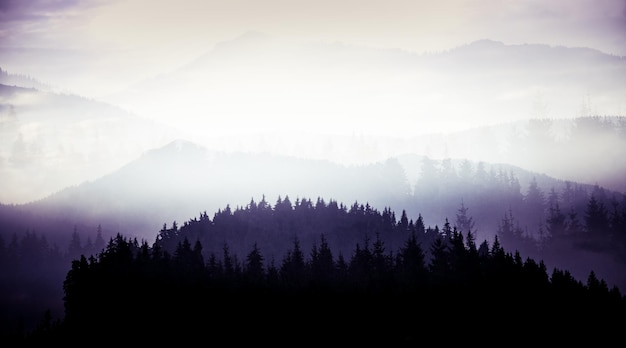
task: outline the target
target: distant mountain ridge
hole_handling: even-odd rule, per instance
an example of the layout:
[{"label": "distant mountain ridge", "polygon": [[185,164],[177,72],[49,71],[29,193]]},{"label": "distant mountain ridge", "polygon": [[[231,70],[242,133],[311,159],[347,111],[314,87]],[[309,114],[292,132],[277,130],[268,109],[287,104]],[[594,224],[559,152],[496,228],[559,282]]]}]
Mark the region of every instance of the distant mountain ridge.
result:
[{"label": "distant mountain ridge", "polygon": [[21,75],[9,73],[8,71],[4,70],[0,67],[0,84],[10,86],[22,87],[27,88],[33,88],[42,91],[52,91],[53,87],[26,75]]},{"label": "distant mountain ridge", "polygon": [[[424,161],[431,161],[439,167],[443,162],[415,154],[391,157],[383,161],[366,165],[342,165],[328,161],[258,153],[212,151],[192,142],[179,139],[159,148],[149,151],[117,170],[92,181],[69,187],[33,203],[16,206],[20,210],[69,222],[68,229],[75,224],[94,231],[98,223],[109,223],[108,229],[148,238],[157,231],[161,223],[181,222],[193,215],[206,211],[211,214],[226,205],[245,206],[252,199],[258,200],[264,197],[270,201],[287,196],[294,201],[297,197],[320,198],[349,203],[357,201],[396,210],[407,209],[411,218],[422,212],[427,224],[440,224],[445,217],[453,218],[462,199],[460,195],[451,201],[445,211],[432,210],[434,206],[416,195],[416,186],[422,178]],[[453,171],[457,171],[465,161],[474,169],[480,164],[486,173],[511,175],[518,180],[520,194],[524,195],[531,181],[535,180],[546,195],[550,188],[563,189],[566,182],[546,175],[527,171],[521,168],[505,164],[478,162],[458,159],[450,162]],[[481,228],[492,230],[500,217],[496,215],[480,223]],[[590,192],[595,186],[572,183]],[[26,226],[22,228],[40,229],[44,226]]]},{"label": "distant mountain ridge", "polygon": [[[590,49],[533,44],[523,45],[510,45],[488,40],[477,41],[442,52],[421,54],[402,50],[366,48],[339,43],[310,43],[285,40],[260,33],[249,33],[217,45],[187,65],[135,86],[125,95],[121,93],[110,100],[142,114],[162,117],[185,110],[181,121],[188,120],[195,126],[208,125],[214,128],[279,127],[290,130],[311,128],[310,117],[335,125],[333,129],[352,129],[357,133],[380,132],[388,129],[390,123],[397,125],[396,134],[409,137],[412,130],[419,134],[441,131],[459,131],[475,126],[474,117],[492,125],[537,117],[562,118],[595,115],[619,115],[624,112],[623,99],[626,85],[615,77],[626,74],[626,59]],[[581,111],[585,103],[590,103],[588,113]],[[258,123],[257,117],[264,117],[264,123]],[[153,100],[163,101],[155,107]]]},{"label": "distant mountain ridge", "polygon": [[[189,121],[197,131],[190,139],[215,149],[231,147],[238,142],[243,150],[258,149],[306,156],[305,151],[313,157],[365,163],[404,153],[415,152],[437,158],[450,157],[508,163],[563,179],[601,185],[626,192],[626,182],[619,179],[624,170],[619,159],[623,145],[611,138],[611,144],[590,136],[587,140],[593,147],[578,141],[558,158],[549,157],[540,148],[536,154],[528,149],[531,139],[526,135],[540,130],[527,128],[536,120],[551,120],[550,131],[570,131],[585,123],[584,119],[603,118],[617,120],[614,131],[621,134],[625,109],[623,101],[626,85],[615,76],[626,76],[626,58],[608,54],[589,48],[525,44],[512,45],[492,40],[480,40],[442,52],[420,54],[402,50],[366,48],[339,43],[310,43],[289,41],[255,32],[219,44],[182,68],[136,86],[125,99],[120,94],[120,102],[142,113],[157,115],[181,114],[180,123]],[[341,151],[324,151],[320,140],[342,147]],[[240,142],[228,140],[229,131],[245,134]],[[569,134],[551,134],[558,148]],[[219,135],[220,142],[200,131],[206,127]],[[360,141],[363,152],[344,150]],[[589,154],[593,148],[606,152],[601,155]],[[577,160],[572,158],[573,153],[586,153]],[[155,106],[153,100],[165,101]],[[581,165],[590,160],[592,165]]]},{"label": "distant mountain ridge", "polygon": [[130,113],[113,105],[69,94],[63,94],[48,90],[39,90],[37,82],[29,85],[30,79],[13,79],[17,83],[25,82],[23,86],[0,84],[0,175],[4,179],[0,185],[0,203],[23,203],[39,199],[63,188],[81,183],[86,180],[93,180],[106,173],[115,170],[127,162],[133,160],[148,148],[159,146],[172,139],[176,131]]},{"label": "distant mountain ridge", "polygon": [[137,226],[141,230],[127,232],[149,237],[160,227],[158,221],[151,221],[152,227],[144,224],[154,218],[180,221],[195,213],[216,210],[227,204],[244,206],[251,198],[265,196],[272,200],[279,196],[295,199],[299,196],[332,198],[348,201],[369,200],[373,203],[399,201],[409,193],[409,186],[397,161],[392,159],[383,163],[349,167],[322,160],[310,160],[269,154],[236,152],[230,153],[211,151],[188,141],[178,140],[149,152],[116,171],[97,180],[63,190],[28,206],[58,212],[52,215],[62,216],[68,212],[77,211],[76,218],[81,218],[83,210],[92,213],[91,222],[95,218],[125,225],[125,221],[134,221],[130,226]]},{"label": "distant mountain ridge", "polygon": [[[62,247],[69,244],[74,231],[92,242],[100,231],[105,239],[117,233],[141,240],[153,240],[163,226],[181,225],[200,215],[214,216],[218,211],[233,210],[264,200],[271,204],[287,198],[293,203],[303,198],[342,203],[341,210],[357,204],[388,208],[415,221],[420,217],[426,227],[441,230],[448,223],[463,229],[471,228],[478,239],[492,240],[504,222],[510,221],[520,234],[505,243],[511,248],[518,247],[527,252],[538,252],[522,243],[538,243],[548,236],[549,213],[557,201],[565,219],[578,219],[579,224],[585,224],[591,195],[604,208],[599,211],[607,218],[614,205],[618,214],[626,207],[626,195],[597,186],[565,181],[503,163],[489,163],[458,159],[433,160],[426,156],[415,154],[388,158],[384,161],[365,165],[342,165],[325,160],[316,160],[259,153],[213,151],[195,143],[179,139],[148,152],[117,170],[95,180],[67,188],[38,201],[21,205],[0,205],[0,229],[5,241],[33,230],[45,236],[47,242]],[[560,255],[542,255],[582,274],[588,273],[590,267],[601,271],[603,277],[621,283],[626,280],[616,273],[619,263],[612,254],[572,247],[572,239]],[[600,238],[589,246],[603,251],[607,241]],[[458,214],[462,209],[470,221],[464,226],[459,225]]]},{"label": "distant mountain ridge", "polygon": [[[424,54],[392,49],[380,50],[337,43],[286,42],[266,34],[252,32],[238,38],[221,43],[179,70],[164,74],[132,89],[125,96],[133,104],[146,106],[145,113],[133,114],[131,104],[126,109],[66,94],[48,95],[20,90],[18,85],[3,87],[0,108],[1,133],[0,170],[10,183],[1,202],[15,202],[7,197],[18,188],[30,190],[19,203],[39,199],[57,189],[94,179],[121,166],[145,151],[181,137],[216,151],[270,152],[282,155],[329,160],[349,164],[375,163],[398,155],[414,153],[435,158],[468,158],[475,161],[507,163],[562,179],[600,185],[618,191],[626,191],[626,183],[622,180],[623,116],[619,115],[626,86],[617,78],[626,71],[625,59],[590,49],[531,44],[511,45],[489,40],[481,40],[443,52]],[[565,147],[570,131],[590,126],[585,120],[601,118],[616,120],[614,129],[581,138]],[[81,174],[60,177],[64,184],[48,187],[49,180],[34,175],[69,163],[75,164],[80,160]],[[536,120],[550,122],[549,129],[565,131],[548,135],[553,139],[542,146],[530,145],[540,130],[528,128]],[[21,158],[34,166],[28,172],[17,168],[15,159]],[[477,123],[474,117],[491,114],[488,124]],[[166,124],[153,123],[159,114],[173,121]],[[389,135],[370,134],[371,129],[388,129]],[[126,122],[132,118],[136,127],[141,131],[131,131]],[[54,121],[73,119],[71,128]],[[80,120],[103,115],[108,121]],[[446,132],[431,131],[437,122]],[[119,142],[119,134],[125,134],[125,141]],[[27,87],[29,79],[19,82]],[[192,127],[183,128],[187,120]],[[113,161],[104,166],[102,160]]]},{"label": "distant mountain ridge", "polygon": [[589,116],[569,119],[536,118],[484,127],[479,127],[449,134],[435,134],[414,138],[413,146],[433,158],[442,159],[447,157],[492,163],[505,163],[523,168],[532,172],[543,173],[556,178],[593,185],[597,184],[611,190],[626,193],[626,162],[622,160],[626,154],[626,116]]},{"label": "distant mountain ridge", "polygon": [[[543,44],[506,44],[500,41],[485,39],[471,42],[465,45],[458,46],[438,54],[427,54],[430,56],[438,56],[442,60],[451,59],[470,60],[476,62],[480,61],[487,62],[499,61],[503,64],[516,65],[523,65],[531,63],[540,63],[545,67],[553,67],[557,64],[573,64],[588,63],[591,61],[603,61],[607,63],[618,64],[623,64],[626,57],[606,53],[599,50],[587,47],[577,47],[559,46]],[[535,52],[532,57],[535,62],[528,62],[523,52],[531,50]]]},{"label": "distant mountain ridge", "polygon": [[566,119],[537,118],[486,126],[479,126],[463,131],[444,133],[434,133],[403,137],[397,136],[382,137],[364,134],[342,135],[321,135],[304,132],[289,134],[262,132],[247,134],[244,145],[235,143],[227,136],[205,137],[197,140],[212,149],[258,152],[268,152],[286,156],[328,160],[338,163],[354,165],[383,161],[388,158],[409,155],[425,156],[439,160],[448,158],[458,160],[468,159],[475,162],[509,164],[537,173],[560,179],[592,185],[596,184],[617,192],[626,192],[626,162],[621,160],[626,154],[626,116],[589,116]]}]

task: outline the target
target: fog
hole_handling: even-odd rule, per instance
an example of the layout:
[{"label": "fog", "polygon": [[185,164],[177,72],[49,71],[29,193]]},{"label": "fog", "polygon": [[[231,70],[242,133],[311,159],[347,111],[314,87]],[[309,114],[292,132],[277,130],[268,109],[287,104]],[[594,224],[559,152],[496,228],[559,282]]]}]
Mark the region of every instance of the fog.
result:
[{"label": "fog", "polygon": [[[533,44],[512,45],[490,40],[478,40],[437,53],[417,53],[402,49],[375,48],[337,42],[306,41],[250,31],[219,43],[182,65],[98,98],[85,97],[17,72],[3,70],[0,82],[6,86],[2,89],[0,170],[5,178],[0,202],[26,203],[114,171],[152,149],[178,139],[188,140],[214,151],[264,153],[330,161],[344,165],[366,165],[411,152],[436,159],[453,158],[512,164],[562,179],[602,185],[622,193],[626,189],[621,158],[622,122],[608,121],[611,137],[578,126],[577,117],[623,117],[626,87],[619,77],[626,74],[626,59],[593,49]],[[540,129],[529,120],[545,120],[546,134],[536,134]]]},{"label": "fog", "polygon": [[[283,195],[334,198],[350,204],[355,200],[401,205],[405,195],[412,195],[421,174],[419,165],[402,159],[424,156],[434,160],[512,165],[535,175],[626,192],[624,176],[626,69],[623,1],[601,1],[500,3],[493,1],[354,3],[285,4],[271,1],[265,3],[163,2],[148,6],[141,0],[122,2],[47,3],[34,0],[0,7],[0,164],[0,204],[56,204],[58,217],[82,219],[77,212],[122,224],[152,197],[165,211],[168,204],[177,205],[175,216],[142,215],[141,224],[159,225],[165,220],[190,218],[204,209],[218,209],[228,204],[245,204],[250,197]],[[125,175],[153,152],[176,142],[193,144],[213,154],[233,154],[246,158],[236,165],[211,167],[211,160],[194,169],[180,162],[186,158],[163,160],[134,175]],[[260,158],[299,163],[305,168],[265,168]],[[390,189],[381,178],[387,175],[403,189]],[[200,190],[211,180],[225,187]],[[81,202],[82,207],[61,205],[63,201]],[[393,173],[376,171],[378,167],[394,168]],[[101,211],[104,198],[108,198],[107,214]],[[461,199],[455,196],[450,204],[455,207]],[[140,230],[144,237],[156,231]]]},{"label": "fog", "polygon": [[[241,261],[256,241],[272,255],[286,255],[292,238],[300,236],[305,251],[311,250],[323,231],[347,258],[360,237],[384,231],[385,251],[397,256],[409,231],[420,231],[425,251],[437,237],[451,238],[450,227],[473,233],[477,244],[500,237],[505,248],[567,270],[584,283],[590,271],[625,290],[624,266],[626,203],[626,5],[623,0],[503,1],[499,0],[385,1],[230,1],[196,0],[180,1],[114,0],[60,1],[26,0],[0,2],[0,251],[1,331],[35,327],[44,308],[52,308],[56,317],[63,314],[62,284],[73,259],[100,253],[107,239],[119,234],[150,243],[161,240],[174,260],[182,255],[175,245],[184,238],[203,242],[205,260],[228,242]],[[168,300],[157,295],[146,309]],[[72,298],[102,299],[92,293]],[[84,307],[70,298],[70,310]],[[382,257],[381,243],[372,247]],[[134,318],[114,309],[120,318]]]},{"label": "fog", "polygon": [[[622,1],[568,1],[511,3],[491,1],[404,2],[283,3],[274,1],[225,4],[211,1],[161,2],[147,6],[145,0],[101,2],[52,3],[34,0],[8,3],[0,9],[0,64],[3,88],[0,115],[1,126],[0,171],[5,178],[0,202],[25,203],[114,171],[151,149],[162,146],[175,139],[185,139],[217,151],[267,152],[304,158],[324,159],[347,165],[373,163],[406,153],[418,153],[437,158],[468,158],[476,160],[509,162],[560,178],[608,185],[622,192],[626,187],[619,180],[620,167],[606,168],[608,161],[588,166],[554,168],[555,159],[512,158],[510,136],[525,137],[524,125],[501,135],[496,144],[483,145],[480,136],[466,134],[492,129],[510,128],[535,118],[565,121],[587,116],[622,116],[626,111],[623,77],[626,73],[624,16],[626,12]],[[555,139],[567,140],[567,132],[556,132]],[[595,140],[593,146],[603,150],[609,148]],[[36,88],[32,91],[10,87]]]}]

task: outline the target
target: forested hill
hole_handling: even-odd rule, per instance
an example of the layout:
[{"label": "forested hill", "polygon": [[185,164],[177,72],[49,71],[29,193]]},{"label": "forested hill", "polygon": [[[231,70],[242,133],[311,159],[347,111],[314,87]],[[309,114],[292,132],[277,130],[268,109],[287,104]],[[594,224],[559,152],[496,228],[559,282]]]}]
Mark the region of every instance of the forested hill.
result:
[{"label": "forested hill", "polygon": [[[274,259],[278,264],[296,235],[305,250],[310,250],[323,230],[335,253],[349,257],[357,240],[363,246],[367,237],[372,246],[378,233],[390,252],[403,244],[408,232],[398,232],[398,225],[411,225],[429,238],[448,227],[466,233],[471,231],[478,240],[492,240],[497,235],[506,250],[519,250],[522,256],[544,261],[549,270],[555,267],[568,270],[578,279],[586,279],[592,270],[610,286],[626,287],[625,256],[626,244],[626,200],[624,195],[600,187],[558,180],[510,166],[468,161],[434,160],[421,156],[409,156],[361,167],[344,167],[327,162],[255,154],[217,155],[188,142],[176,142],[153,151],[118,171],[96,181],[77,186],[38,202],[19,206],[0,205],[0,253],[3,257],[2,294],[3,322],[15,320],[14,310],[27,309],[26,322],[39,318],[41,308],[52,308],[55,316],[62,312],[60,284],[72,258],[93,254],[118,232],[129,238],[152,240],[158,235],[167,243],[169,236],[188,236],[191,244],[198,238],[207,252],[221,253],[225,241],[234,255],[242,261],[254,241],[261,247],[268,262]],[[179,239],[172,239],[169,252],[174,252]]]},{"label": "forested hill", "polygon": [[613,191],[626,192],[626,181],[623,174],[626,170],[626,162],[622,160],[626,154],[626,117],[615,115],[599,115],[588,109],[594,107],[586,103],[582,106],[581,117],[561,118],[539,117],[513,122],[506,122],[440,135],[436,134],[418,137],[411,144],[433,158],[457,158],[490,163],[505,163],[523,168],[529,171],[542,173],[564,180],[582,183],[597,184]]},{"label": "forested hill", "polygon": [[[597,189],[589,196],[579,193],[570,200],[580,207],[580,212],[557,200],[553,191],[548,200],[546,207],[536,202],[542,202],[542,194],[535,183],[525,197],[519,197],[519,206],[511,204],[516,200],[511,200],[508,207],[502,207],[502,214],[490,238],[478,237],[473,214],[463,203],[449,218],[441,218],[440,222],[433,224],[425,224],[421,213],[415,219],[408,215],[406,210],[396,211],[386,206],[380,211],[367,203],[363,204],[356,202],[346,205],[335,200],[297,198],[292,201],[289,196],[279,197],[272,206],[264,197],[258,202],[253,199],[245,206],[228,207],[218,210],[211,219],[206,212],[183,223],[164,224],[157,238],[164,248],[172,251],[178,238],[170,239],[177,236],[200,241],[208,252],[219,253],[224,244],[228,245],[232,252],[241,258],[254,242],[270,257],[278,259],[283,257],[291,242],[297,238],[305,249],[312,248],[322,232],[335,251],[350,255],[355,240],[364,243],[378,238],[386,244],[388,250],[394,252],[402,245],[408,234],[415,232],[427,246],[441,233],[449,236],[454,229],[464,233],[471,232],[476,239],[492,242],[494,236],[500,238],[500,243],[507,249],[520,251],[522,255],[544,260],[552,267],[560,267],[569,269],[581,278],[593,270],[610,280],[611,285],[625,286],[623,252],[626,248],[626,205],[620,204],[611,205],[612,211]],[[528,227],[536,220],[542,224],[531,234]],[[424,202],[439,203],[435,198],[423,194]],[[536,209],[547,211],[537,216]],[[489,192],[485,192],[482,197],[487,201]],[[480,207],[482,213],[490,207]],[[498,210],[496,206],[490,208],[494,212]],[[486,203],[498,204],[497,200]]]},{"label": "forested hill", "polygon": [[[68,188],[39,201],[11,208],[6,206],[6,216],[0,204],[0,223],[9,225],[4,231],[34,229],[46,232],[50,237],[64,236],[69,237],[74,225],[78,226],[80,233],[94,236],[97,226],[101,224],[105,233],[112,235],[118,232],[151,240],[163,223],[181,222],[189,217],[206,210],[211,215],[229,203],[233,208],[247,204],[252,197],[259,199],[263,194],[273,201],[279,196],[289,195],[293,199],[300,197],[320,197],[347,202],[363,201],[378,206],[401,207],[410,193],[410,186],[398,161],[392,158],[387,161],[360,166],[346,166],[327,161],[259,153],[213,151],[188,141],[179,140],[148,152],[118,170],[91,182]],[[13,217],[22,214],[29,217],[16,222]]]},{"label": "forested hill", "polygon": [[31,333],[16,339],[39,343],[81,343],[97,336],[101,343],[127,342],[154,343],[170,340],[185,344],[200,339],[212,344],[313,343],[382,344],[386,345],[413,344],[433,339],[432,334],[455,332],[464,343],[478,342],[492,334],[519,334],[522,330],[526,339],[559,339],[562,343],[574,337],[552,327],[557,323],[576,332],[578,339],[592,339],[598,343],[617,338],[626,317],[626,299],[617,287],[610,286],[592,271],[585,279],[576,279],[568,270],[547,268],[543,261],[522,257],[518,251],[504,249],[496,236],[493,243],[478,241],[470,231],[464,232],[445,223],[442,229],[430,229],[402,214],[397,221],[394,212],[356,204],[348,209],[335,202],[300,200],[293,205],[284,197],[273,208],[263,200],[232,212],[228,207],[210,219],[205,214],[178,227],[164,228],[153,243],[116,235],[98,255],[84,255],[73,261],[63,284],[65,316],[56,320],[47,315]]},{"label": "forested hill", "polygon": [[[17,263],[26,266],[12,267],[4,274],[8,304],[19,307],[25,303],[46,305],[57,300],[35,295],[45,288],[59,294],[58,282],[71,258],[92,254],[100,238],[108,239],[118,232],[130,238],[153,240],[160,230],[186,234],[205,229],[213,231],[201,237],[212,240],[204,248],[219,251],[223,242],[228,241],[232,251],[243,257],[257,230],[266,233],[257,241],[269,258],[279,259],[289,246],[290,239],[297,235],[307,249],[318,238],[317,229],[327,229],[327,239],[348,256],[354,239],[363,240],[366,232],[373,241],[378,225],[388,248],[397,248],[403,241],[403,235],[382,233],[393,228],[393,221],[401,222],[403,210],[416,226],[420,217],[425,230],[443,229],[446,222],[464,232],[471,231],[478,240],[492,240],[498,234],[503,246],[509,250],[519,250],[522,255],[545,261],[548,266],[566,269],[581,280],[593,270],[610,284],[626,288],[625,256],[626,244],[626,197],[600,187],[559,180],[511,166],[461,160],[432,160],[423,156],[409,156],[361,167],[343,167],[330,162],[251,154],[217,154],[188,142],[179,141],[151,152],[121,169],[96,181],[65,190],[42,201],[20,206],[0,205],[0,243],[9,255],[40,255]],[[357,232],[344,232],[361,214],[371,219],[372,207],[379,207],[387,222],[374,224]],[[327,216],[336,217],[331,229]],[[313,222],[313,226],[302,225],[302,219]],[[275,229],[275,221],[286,221]],[[227,233],[231,227],[238,229],[236,233]]]},{"label": "forested hill", "polygon": [[[439,160],[413,154],[394,157],[373,164],[346,166],[323,160],[316,160],[262,153],[216,152],[190,142],[179,140],[149,152],[116,171],[91,182],[68,188],[37,202],[15,206],[0,205],[0,222],[3,232],[10,234],[27,230],[45,231],[49,238],[61,239],[60,246],[66,245],[75,225],[81,234],[95,236],[97,226],[102,225],[105,234],[112,235],[118,232],[143,238],[152,238],[164,222],[182,221],[188,217],[205,210],[211,215],[229,203],[232,207],[245,206],[251,198],[259,199],[263,195],[274,201],[279,196],[333,199],[349,204],[357,201],[404,211],[414,220],[421,213],[427,225],[439,224],[446,218],[452,219],[463,203],[473,217],[476,229],[481,238],[492,238],[495,230],[506,212],[510,210],[530,235],[537,235],[547,218],[549,205],[558,202],[563,213],[575,212],[582,221],[587,203],[592,194],[608,209],[617,204],[618,210],[623,209],[623,194],[602,187],[566,181],[506,164],[448,158]],[[527,197],[528,191],[535,197]]]},{"label": "forested hill", "polygon": [[[61,93],[45,88],[33,80],[9,74],[0,69],[0,175],[3,179],[0,185],[0,202],[21,204],[37,200],[70,186],[89,180],[94,180],[135,159],[145,151],[175,139],[176,130],[145,119],[113,105],[71,94]],[[8,85],[16,82],[18,86]]]}]

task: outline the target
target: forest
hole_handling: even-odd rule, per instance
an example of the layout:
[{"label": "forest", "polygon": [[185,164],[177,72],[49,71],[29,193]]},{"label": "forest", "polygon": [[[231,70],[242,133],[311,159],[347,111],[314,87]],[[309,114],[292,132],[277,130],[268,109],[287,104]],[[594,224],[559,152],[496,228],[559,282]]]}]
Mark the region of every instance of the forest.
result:
[{"label": "forest", "polygon": [[[17,267],[39,269],[45,265],[51,270],[71,259],[62,282],[63,314],[54,316],[51,310],[40,313],[36,325],[29,329],[13,322],[5,332],[5,340],[18,343],[85,343],[97,337],[101,343],[113,343],[129,339],[133,342],[156,343],[164,339],[182,341],[204,338],[209,342],[236,344],[253,343],[324,343],[331,339],[338,343],[416,344],[432,333],[452,331],[484,338],[495,331],[519,335],[522,330],[527,338],[543,336],[555,339],[564,334],[554,326],[569,328],[567,334],[598,340],[617,337],[626,317],[625,298],[617,286],[610,285],[592,271],[582,280],[565,269],[547,267],[543,260],[525,256],[517,249],[508,249],[503,245],[516,235],[507,229],[507,216],[493,241],[477,240],[467,210],[459,209],[455,223],[445,221],[441,226],[425,227],[421,215],[417,220],[409,219],[403,210],[398,219],[393,211],[356,203],[349,207],[335,201],[279,198],[273,206],[263,199],[235,209],[226,206],[211,218],[205,213],[182,224],[165,225],[152,242],[117,234],[104,245],[102,237],[82,243],[76,231],[70,246],[75,257],[46,245],[45,237],[30,233],[22,239],[2,243],[3,285],[17,284],[9,278],[28,272],[7,272]],[[597,203],[593,197],[588,202],[587,223],[592,222]],[[559,234],[554,229],[552,243],[543,242],[543,248],[560,248]]]},{"label": "forest", "polygon": [[1,1],[0,7],[0,347],[62,346],[355,346],[614,346],[623,342],[626,323],[626,89],[625,0],[515,1],[278,2],[156,1]]},{"label": "forest", "polygon": [[[10,340],[49,336],[52,323],[67,328],[64,284],[75,260],[98,264],[103,254],[121,235],[135,252],[147,246],[150,254],[161,253],[174,260],[179,244],[187,240],[193,250],[197,244],[206,268],[219,263],[244,277],[248,255],[255,247],[263,261],[263,280],[277,274],[297,241],[307,273],[314,256],[323,245],[332,251],[333,268],[348,268],[358,253],[373,254],[377,246],[383,249],[389,276],[383,281],[394,294],[399,283],[398,257],[413,234],[424,255],[424,268],[430,271],[433,245],[441,238],[450,249],[455,232],[466,242],[470,239],[490,252],[496,243],[519,264],[531,260],[542,268],[542,276],[551,282],[557,269],[579,282],[582,289],[594,284],[615,296],[626,287],[626,195],[600,186],[560,180],[513,166],[448,158],[440,160],[409,154],[367,166],[344,167],[324,162],[241,154],[211,155],[192,143],[176,142],[150,153],[107,177],[62,191],[45,199],[23,205],[0,204],[0,335]],[[613,119],[590,118],[577,120],[587,129],[606,128]],[[432,280],[421,279],[419,290],[433,296],[446,291],[433,288]],[[217,279],[198,279],[200,292],[214,293]],[[343,289],[343,303],[352,303],[351,312],[360,313],[356,303],[346,300],[353,297],[355,285],[349,290]],[[171,219],[194,210],[198,205],[208,209],[187,220]],[[548,126],[536,120],[531,136],[538,137]],[[623,140],[623,122],[615,135],[605,135]],[[317,199],[305,198],[308,192],[319,192]],[[278,288],[266,283],[264,289],[273,293]],[[489,291],[471,297],[480,302]],[[329,305],[338,301],[334,293],[327,301]],[[579,129],[572,139],[584,139]],[[355,280],[344,279],[340,284],[354,284]],[[548,141],[543,144],[550,148],[559,145]],[[218,202],[236,202],[216,208]],[[215,296],[228,297],[231,290]],[[264,191],[272,195],[253,196]],[[483,301],[492,302],[499,294]],[[485,270],[474,271],[486,277]],[[394,338],[405,334],[396,332]]]}]

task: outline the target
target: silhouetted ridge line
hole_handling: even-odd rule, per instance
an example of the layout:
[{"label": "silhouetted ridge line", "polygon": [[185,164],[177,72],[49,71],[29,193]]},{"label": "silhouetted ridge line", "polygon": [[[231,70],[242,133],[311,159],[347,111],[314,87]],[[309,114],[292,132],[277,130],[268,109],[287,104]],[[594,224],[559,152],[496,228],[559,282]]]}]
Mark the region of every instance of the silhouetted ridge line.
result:
[{"label": "silhouetted ridge line", "polygon": [[[179,226],[163,227],[153,244],[117,234],[99,254],[74,260],[63,284],[65,315],[62,321],[42,325],[27,338],[31,341],[79,342],[90,337],[102,337],[103,341],[126,339],[154,342],[164,339],[186,340],[207,337],[214,343],[288,343],[295,337],[306,337],[308,342],[369,343],[385,344],[414,343],[427,331],[439,329],[443,321],[454,320],[464,324],[460,332],[474,333],[482,327],[512,333],[531,318],[534,326],[541,327],[557,322],[572,328],[588,328],[582,335],[616,334],[613,330],[624,323],[625,299],[617,288],[611,288],[592,271],[584,283],[576,279],[566,270],[554,269],[550,274],[543,263],[503,249],[497,236],[491,245],[486,241],[478,243],[471,231],[461,232],[446,220],[442,228],[425,228],[420,219],[408,220],[405,211],[398,220],[388,207],[381,211],[355,202],[350,208],[334,201],[298,199],[292,204],[288,197],[279,198],[273,207],[263,199],[232,211],[228,205],[211,219],[205,213]],[[248,245],[245,254],[240,256],[221,238],[222,232],[235,236]],[[287,252],[268,254],[261,245],[271,245],[281,233],[289,245]],[[499,310],[484,312],[495,307],[506,311],[506,322]],[[308,234],[293,235],[295,230],[307,230]],[[545,336],[546,331],[527,331],[530,336],[539,332]],[[277,335],[275,329],[290,335]],[[270,312],[271,320],[263,319]]]}]

